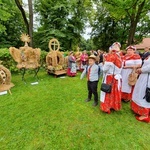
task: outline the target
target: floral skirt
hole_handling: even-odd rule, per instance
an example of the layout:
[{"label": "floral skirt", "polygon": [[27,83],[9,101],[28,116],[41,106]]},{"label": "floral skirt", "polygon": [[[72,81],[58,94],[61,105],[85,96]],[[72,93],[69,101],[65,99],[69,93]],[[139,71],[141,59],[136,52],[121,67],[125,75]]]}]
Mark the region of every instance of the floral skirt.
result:
[{"label": "floral skirt", "polygon": [[135,113],[139,115],[144,116],[142,115],[146,116],[150,115],[150,108],[145,108],[140,106],[135,103],[136,102],[131,101],[131,108],[134,112]]},{"label": "floral skirt", "polygon": [[121,92],[121,99],[128,100],[132,100],[132,96],[134,87],[132,87],[131,92],[132,93],[129,93]]},{"label": "floral skirt", "polygon": [[100,107],[101,110],[105,112],[109,112],[111,110],[109,109],[117,110],[117,111],[121,109],[121,88],[119,91],[118,86],[118,81],[113,77],[115,76],[110,75],[108,77],[107,75],[106,83],[110,84],[112,81],[113,79],[112,89],[111,93],[106,93],[104,102],[101,102]]},{"label": "floral skirt", "polygon": [[71,68],[68,68],[67,71],[67,75],[71,77],[77,76],[76,75],[76,73],[72,73],[71,70]]}]

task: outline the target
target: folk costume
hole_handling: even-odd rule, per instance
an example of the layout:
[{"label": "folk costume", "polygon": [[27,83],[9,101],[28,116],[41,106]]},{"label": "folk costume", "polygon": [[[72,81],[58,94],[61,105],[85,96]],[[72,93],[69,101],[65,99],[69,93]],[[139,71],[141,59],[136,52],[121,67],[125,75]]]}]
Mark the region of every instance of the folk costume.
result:
[{"label": "folk costume", "polygon": [[[90,101],[92,97],[92,93],[94,96],[94,102],[93,106],[99,105],[98,104],[98,95],[97,88],[100,75],[100,67],[96,64],[95,63],[92,65],[90,65],[85,68],[81,75],[80,79],[83,79],[84,76],[87,75],[87,81],[88,95],[88,99],[87,97],[86,102]],[[96,61],[96,57],[92,55],[88,58],[90,59],[94,59],[94,61]]]},{"label": "folk costume", "polygon": [[68,58],[68,64],[67,75],[71,77],[77,76],[76,75],[77,71],[76,66],[76,58],[72,55],[71,54],[74,52],[70,52],[70,55]]},{"label": "folk costume", "polygon": [[86,67],[88,63],[88,54],[84,53],[83,52],[80,58],[80,70],[83,71]]},{"label": "folk costume", "polygon": [[104,76],[103,74],[103,79],[104,83],[111,84],[112,84],[112,89],[111,93],[106,93],[102,91],[101,90],[100,99],[101,103],[100,105],[100,109],[105,112],[110,113],[111,109],[118,110],[122,109],[121,108],[121,75],[122,63],[121,58],[117,52],[116,50],[112,50],[112,52],[111,53],[107,55],[103,68]]},{"label": "folk costume", "polygon": [[143,73],[140,74],[135,86],[133,93],[131,105],[131,109],[137,114],[143,116],[143,115],[145,116],[149,116],[149,120],[150,118],[150,103],[146,101],[145,96],[144,98],[147,84],[148,81],[148,87],[150,87],[150,74],[148,79],[148,73],[150,73],[150,56],[148,57],[144,60],[144,63],[141,69],[141,72]]},{"label": "folk costume", "polygon": [[[132,95],[134,86],[130,86],[128,83],[128,79],[129,75],[132,71],[134,69],[128,68],[123,69],[125,68],[123,68],[121,73],[122,77],[122,90],[121,88],[122,94],[121,93],[122,100],[123,100],[127,102],[131,100],[132,99]],[[141,65],[142,63],[142,59],[141,61],[140,55],[136,54],[135,54],[131,56],[130,57],[127,53],[124,57],[123,63],[123,67],[128,67],[137,65]]]}]

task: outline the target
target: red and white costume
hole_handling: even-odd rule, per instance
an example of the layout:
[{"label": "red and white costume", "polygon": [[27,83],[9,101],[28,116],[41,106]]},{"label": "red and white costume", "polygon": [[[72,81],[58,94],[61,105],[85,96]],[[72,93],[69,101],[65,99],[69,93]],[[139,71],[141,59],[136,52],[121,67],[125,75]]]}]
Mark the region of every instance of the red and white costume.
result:
[{"label": "red and white costume", "polygon": [[77,76],[76,75],[77,71],[76,68],[76,58],[73,56],[69,56],[68,59],[68,64],[67,75],[71,77]]},{"label": "red and white costume", "polygon": [[[128,78],[129,74],[133,71],[132,70],[131,68],[125,68],[127,69],[122,69],[121,76],[122,74],[122,90],[121,88],[122,93],[121,95],[122,99],[126,100],[130,100],[132,99],[132,95],[134,86],[130,86],[128,83]],[[136,54],[135,54],[131,56],[130,57],[127,53],[124,58],[123,66],[127,66],[127,67],[131,66],[140,65],[142,64],[142,59],[141,61],[140,55]]]},{"label": "red and white costume", "polygon": [[84,54],[84,52],[80,57],[80,69],[81,71],[85,69],[87,65],[88,61],[88,54]]},{"label": "red and white costume", "polygon": [[144,60],[144,63],[141,69],[142,72],[139,77],[135,86],[133,93],[131,105],[131,109],[137,114],[143,116],[143,115],[146,116],[150,116],[150,103],[148,103],[144,97],[145,96],[145,92],[147,83],[147,78],[148,80],[148,87],[150,87],[150,74],[149,76],[149,80],[148,77],[148,73],[150,73],[150,56]]},{"label": "red and white costume", "polygon": [[[101,103],[100,105],[100,109],[105,112],[110,113],[110,109],[119,110],[121,109],[121,76],[122,64],[121,57],[117,54],[113,52],[112,54],[108,54],[105,61],[103,68],[104,76],[104,83],[111,84],[112,82],[112,89],[111,93],[106,93],[102,91],[101,90],[100,99]],[[114,76],[113,74],[114,71]]]}]

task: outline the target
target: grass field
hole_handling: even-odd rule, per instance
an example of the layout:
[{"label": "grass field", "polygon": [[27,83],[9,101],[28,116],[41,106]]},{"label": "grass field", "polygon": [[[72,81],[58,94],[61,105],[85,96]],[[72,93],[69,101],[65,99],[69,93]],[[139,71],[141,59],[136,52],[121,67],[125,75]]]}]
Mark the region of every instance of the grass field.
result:
[{"label": "grass field", "polygon": [[63,79],[47,75],[45,71],[40,71],[39,76],[40,80],[38,85],[33,85],[29,84],[34,80],[30,74],[26,75],[27,84],[24,84],[21,80],[21,75],[13,75],[12,80],[15,86],[12,90],[12,95],[7,94],[7,95],[0,96],[0,150],[76,150],[150,150],[150,124],[139,122],[135,119],[134,115],[130,109],[129,103],[122,103],[122,110],[118,112],[113,112],[110,114],[105,114],[99,110],[99,106],[95,107],[91,107],[93,102],[85,103],[83,99],[87,98],[86,79],[81,81],[79,78],[79,73],[77,77],[71,78],[67,77]]}]

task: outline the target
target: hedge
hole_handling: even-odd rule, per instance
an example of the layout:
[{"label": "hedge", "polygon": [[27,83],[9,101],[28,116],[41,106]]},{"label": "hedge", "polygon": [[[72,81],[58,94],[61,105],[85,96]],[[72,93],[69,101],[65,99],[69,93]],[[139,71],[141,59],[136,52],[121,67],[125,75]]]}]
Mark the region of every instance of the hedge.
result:
[{"label": "hedge", "polygon": [[[0,49],[0,61],[2,61],[2,63],[1,64],[7,68],[12,72],[18,72],[19,71],[16,66],[17,64],[13,59],[9,52],[9,49],[7,48],[4,48]],[[46,56],[48,52],[44,51],[41,51],[41,55],[40,60],[41,67],[44,67],[45,69],[46,63]]]}]

